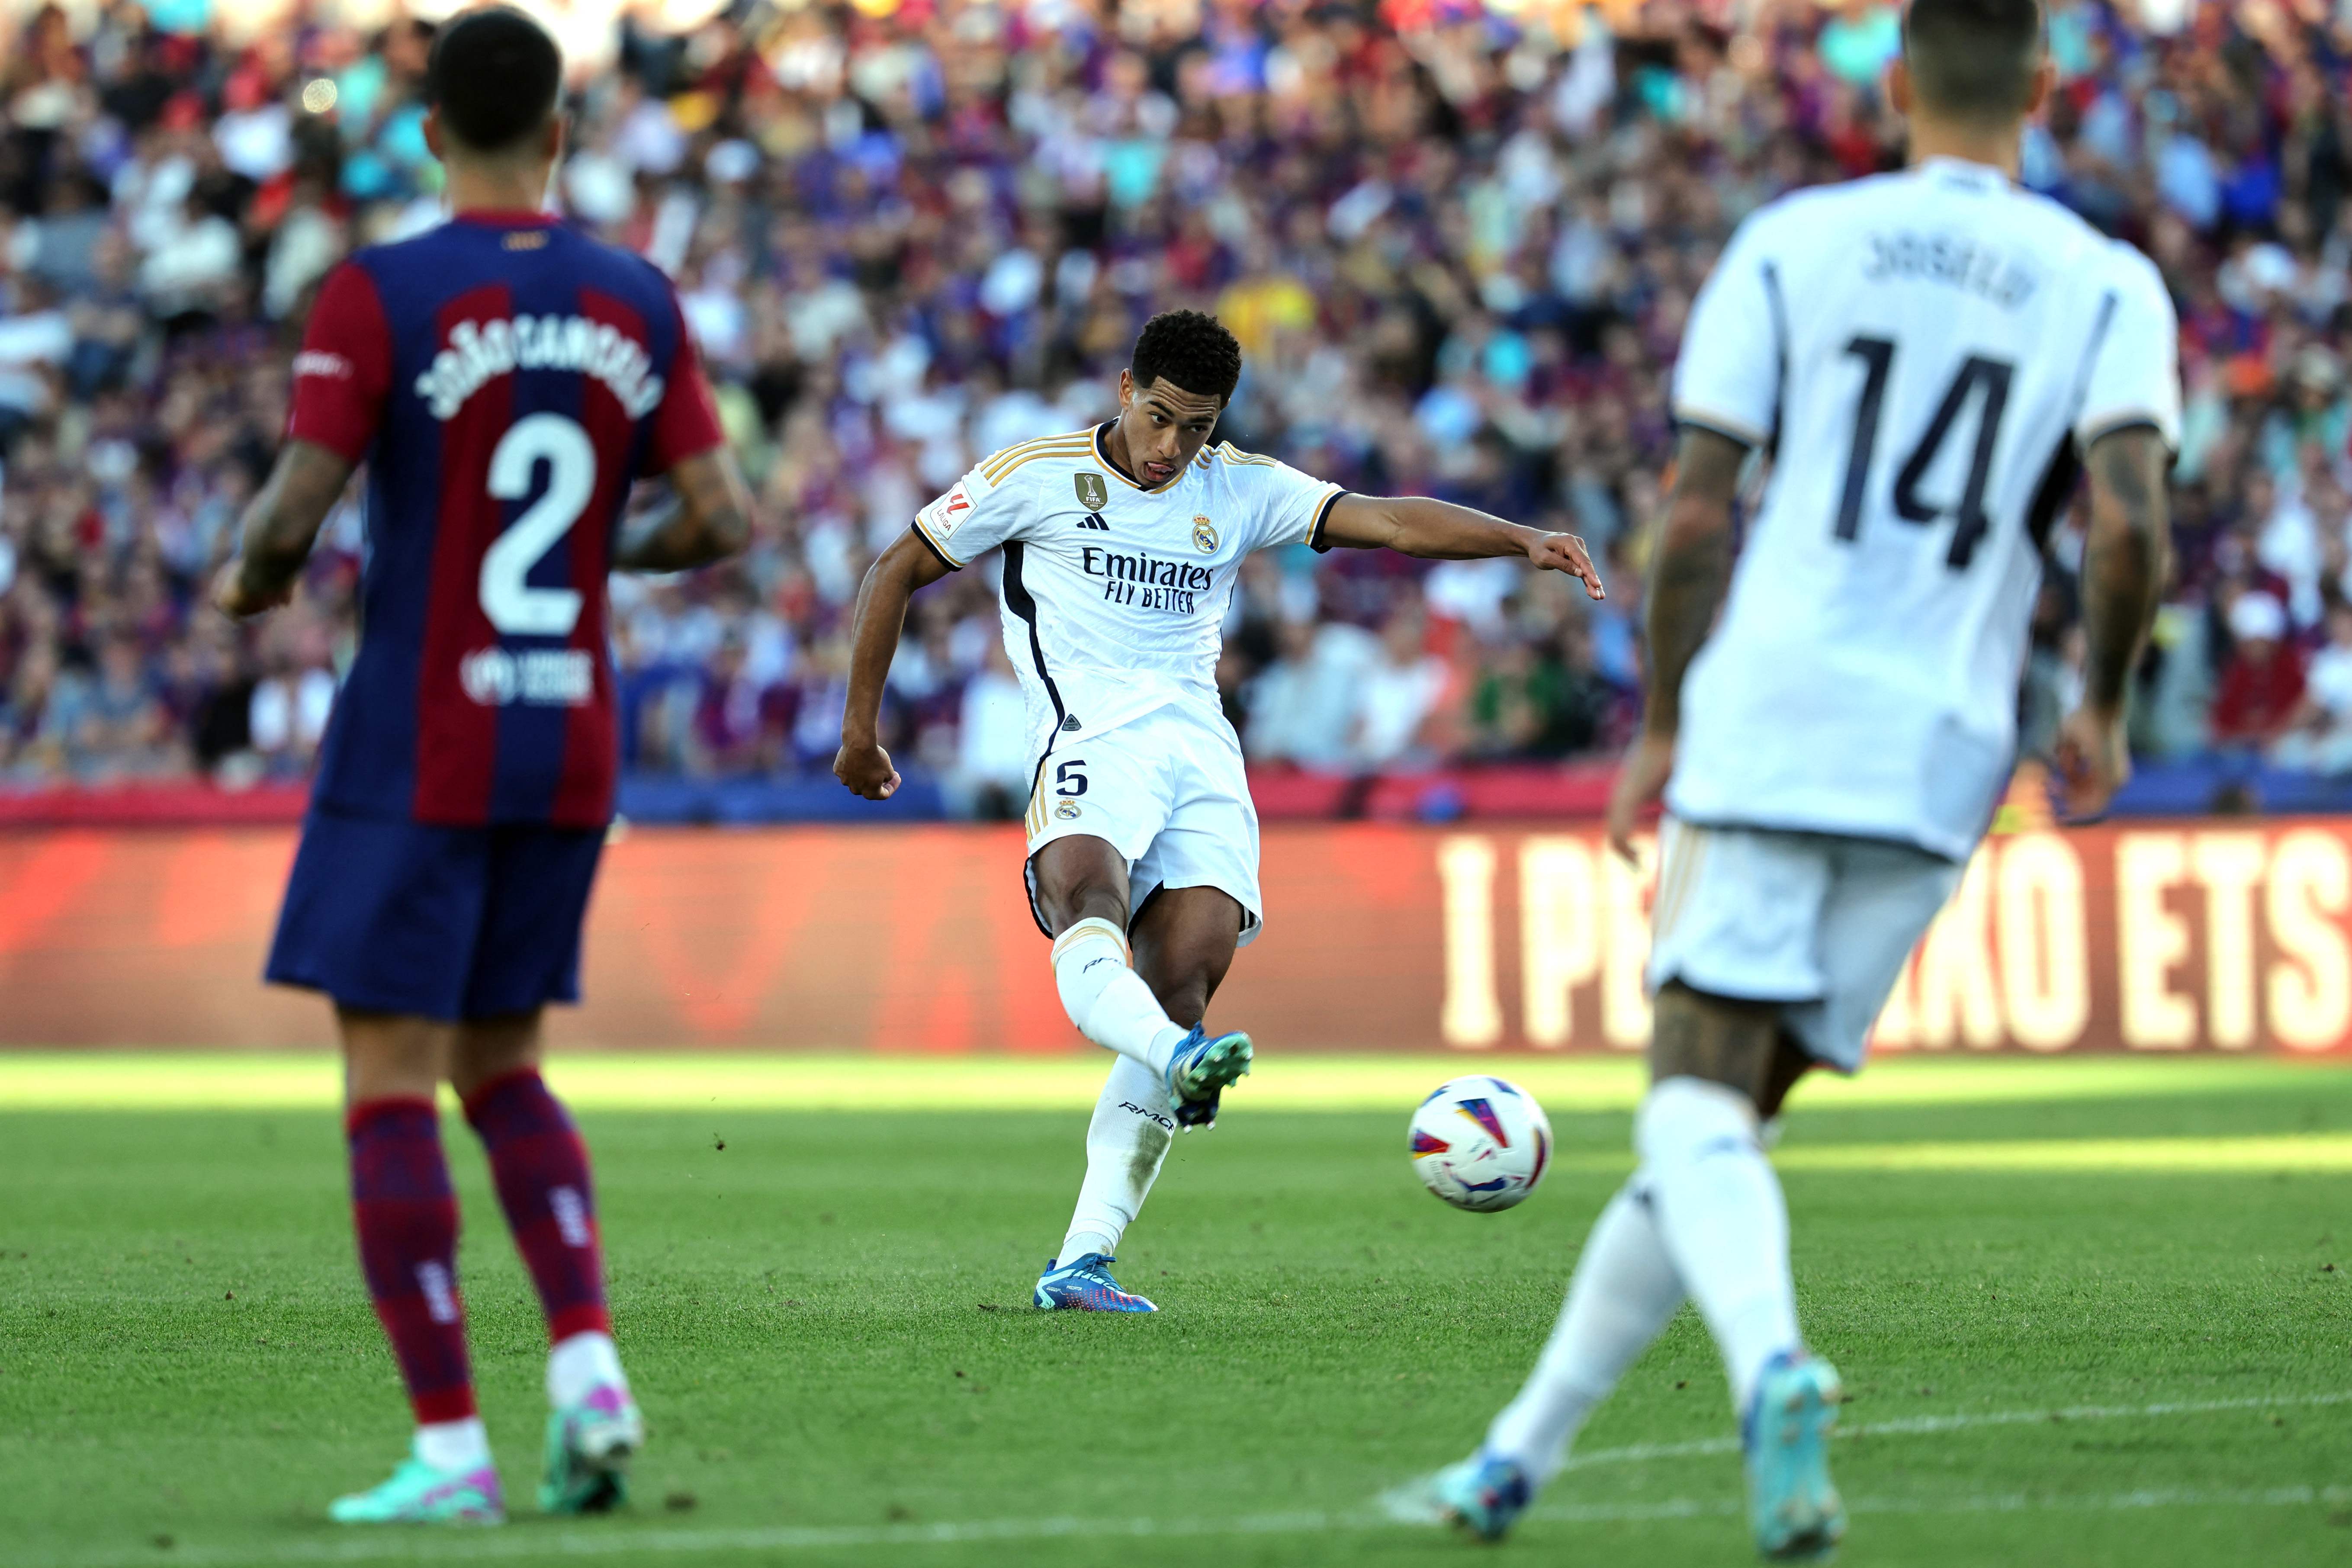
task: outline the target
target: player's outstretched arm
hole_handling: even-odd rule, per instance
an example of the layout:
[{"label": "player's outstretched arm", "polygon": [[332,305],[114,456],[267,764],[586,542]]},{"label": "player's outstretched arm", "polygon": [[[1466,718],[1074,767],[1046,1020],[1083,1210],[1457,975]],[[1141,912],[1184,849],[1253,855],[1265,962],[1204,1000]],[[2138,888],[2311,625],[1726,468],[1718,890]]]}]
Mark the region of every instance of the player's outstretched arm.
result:
[{"label": "player's outstretched arm", "polygon": [[1320,537],[1325,544],[1360,548],[1387,548],[1417,558],[1457,560],[1524,557],[1538,569],[1566,572],[1582,581],[1591,600],[1605,598],[1605,589],[1580,538],[1572,534],[1549,532],[1514,523],[1466,507],[1423,497],[1369,497],[1349,493],[1333,503]]},{"label": "player's outstretched arm", "polygon": [[877,739],[880,708],[886,678],[902,635],[907,606],[914,592],[945,576],[950,567],[910,530],[884,552],[863,580],[856,606],[842,743],[833,770],[845,786],[868,800],[885,800],[895,793],[902,780]]},{"label": "player's outstretched arm", "polygon": [[288,602],[322,524],[343,491],[355,465],[327,447],[305,439],[288,442],[262,489],[254,497],[242,519],[239,550],[216,574],[212,595],[216,607],[235,619],[252,616]]},{"label": "player's outstretched arm", "polygon": [[2084,626],[2088,646],[2082,704],[2062,722],[2055,760],[2065,787],[2067,812],[2077,819],[2098,815],[2130,774],[2125,718],[2128,681],[2145,646],[2172,565],[2166,476],[2172,454],[2156,427],[2136,425],[2102,436],[2086,451],[2091,517],[2082,574]]},{"label": "player's outstretched arm", "polygon": [[613,565],[618,570],[660,573],[691,569],[741,552],[750,541],[751,506],[748,490],[731,452],[722,445],[682,459],[666,474],[676,492],[672,500],[626,527],[615,549]]},{"label": "player's outstretched arm", "polygon": [[1630,861],[1633,857],[1632,836],[1641,813],[1661,796],[1672,772],[1680,716],[1680,692],[1688,666],[1709,633],[1728,588],[1733,561],[1732,508],[1748,447],[1717,432],[1686,425],[1676,445],[1674,487],[1658,532],[1645,627],[1649,668],[1643,730],[1621,769],[1609,807],[1608,826],[1612,845]]}]

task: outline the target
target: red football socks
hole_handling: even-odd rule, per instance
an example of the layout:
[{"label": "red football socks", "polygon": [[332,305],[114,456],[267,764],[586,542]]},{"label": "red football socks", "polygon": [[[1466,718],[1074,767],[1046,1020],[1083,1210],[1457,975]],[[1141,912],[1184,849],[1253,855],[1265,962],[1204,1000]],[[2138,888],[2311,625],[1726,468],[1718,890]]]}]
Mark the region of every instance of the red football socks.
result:
[{"label": "red football socks", "polygon": [[437,1113],[428,1099],[389,1098],[355,1104],[347,1116],[354,1222],[362,1268],[378,1317],[388,1335],[419,1425],[462,1420],[477,1414],[456,1267],[457,1213],[440,1138]]},{"label": "red football socks", "polygon": [[466,1104],[466,1115],[485,1146],[499,1196],[520,1254],[541,1296],[552,1343],[586,1331],[610,1333],[598,1233],[587,1152],[571,1119],[535,1069],[525,1068],[480,1087]]}]

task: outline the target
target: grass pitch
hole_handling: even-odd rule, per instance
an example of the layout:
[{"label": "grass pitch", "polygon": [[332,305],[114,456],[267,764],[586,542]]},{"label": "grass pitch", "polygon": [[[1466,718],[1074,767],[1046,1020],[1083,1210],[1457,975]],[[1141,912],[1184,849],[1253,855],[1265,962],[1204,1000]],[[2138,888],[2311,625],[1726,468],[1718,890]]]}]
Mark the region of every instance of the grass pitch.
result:
[{"label": "grass pitch", "polygon": [[[341,1531],[323,1521],[326,1499],[385,1474],[406,1436],[395,1380],[352,1262],[331,1068],[319,1060],[0,1058],[0,1562],[10,1568],[365,1560],[963,1563],[1437,1563],[1476,1560],[1447,1535],[1385,1523],[1372,1501],[1381,1489],[1467,1451],[1550,1327],[1577,1243],[1623,1170],[1635,1072],[1623,1063],[1497,1063],[1547,1100],[1562,1158],[1534,1199],[1503,1216],[1455,1215],[1420,1192],[1402,1150],[1406,1107],[1464,1058],[1348,1068],[1267,1063],[1212,1135],[1181,1139],[1118,1272],[1164,1308],[1150,1320],[1038,1314],[1024,1302],[1068,1213],[1097,1062],[940,1068],[968,1110],[940,1109],[922,1064],[582,1060],[569,1069],[597,1162],[619,1336],[655,1431],[628,1516],[563,1523],[532,1517],[542,1345],[537,1313],[461,1121],[446,1123],[468,1224],[462,1261],[483,1400],[518,1520],[502,1532]],[[1806,1327],[1853,1394],[1835,1462],[1854,1514],[1846,1563],[2341,1563],[2352,1541],[2352,1073],[2286,1063],[1903,1063],[1801,1090],[1781,1152]],[[1712,1344],[1686,1310],[1590,1426],[1568,1471],[1506,1552],[1510,1561],[1748,1562],[1727,1404]],[[835,1110],[790,1110],[796,1077]]]}]

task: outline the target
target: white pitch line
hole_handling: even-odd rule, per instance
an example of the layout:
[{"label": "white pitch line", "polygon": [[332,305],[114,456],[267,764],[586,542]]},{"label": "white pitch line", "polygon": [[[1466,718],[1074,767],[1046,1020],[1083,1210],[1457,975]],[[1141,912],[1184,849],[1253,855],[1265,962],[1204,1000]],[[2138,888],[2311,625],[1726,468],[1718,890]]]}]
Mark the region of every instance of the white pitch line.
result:
[{"label": "white pitch line", "polygon": [[[1842,1426],[1834,1435],[1842,1439],[1930,1434],[1979,1427],[2050,1424],[2079,1421],[2159,1417],[2245,1410],[2335,1405],[2352,1403],[2352,1391],[2306,1395],[2256,1396],[2214,1400],[2162,1402],[2136,1406],[2084,1405],[2042,1411],[2005,1411],[1904,1417],[1867,1425]],[[1570,1454],[1566,1468],[1738,1452],[1740,1443],[1735,1435],[1673,1443],[1643,1444]]]},{"label": "white pitch line", "polygon": [[[1391,1511],[1376,1508],[1348,1510],[1304,1510],[1206,1519],[1087,1519],[1070,1516],[898,1525],[589,1531],[524,1527],[494,1532],[399,1531],[232,1547],[180,1546],[10,1561],[13,1568],[85,1568],[367,1563],[423,1556],[437,1561],[488,1562],[538,1556],[697,1555],[732,1552],[800,1552],[1044,1541],[1075,1537],[1167,1539],[1325,1533],[1411,1527]],[[2174,1507],[2285,1507],[2352,1503],[2352,1488],[2308,1486],[2256,1489],[2144,1489],[2108,1494],[1969,1493],[1952,1498],[1850,1498],[1851,1513],[1889,1515],[2040,1511],[2123,1511]],[[2351,1392],[1911,1417],[1846,1429],[1840,1437],[1924,1435],[1972,1427],[2171,1416],[2352,1404]],[[1736,1500],[1676,1498],[1639,1503],[1539,1505],[1529,1513],[1534,1519],[1575,1523],[1620,1523],[1737,1515]],[[1571,1466],[1724,1453],[1738,1448],[1735,1438],[1598,1450],[1571,1459]]]}]

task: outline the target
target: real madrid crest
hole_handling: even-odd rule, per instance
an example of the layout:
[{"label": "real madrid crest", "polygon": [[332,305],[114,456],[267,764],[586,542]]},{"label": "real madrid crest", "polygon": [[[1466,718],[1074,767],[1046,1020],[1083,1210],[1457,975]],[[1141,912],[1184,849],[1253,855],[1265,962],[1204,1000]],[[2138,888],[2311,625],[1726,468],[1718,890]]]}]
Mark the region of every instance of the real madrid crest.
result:
[{"label": "real madrid crest", "polygon": [[1089,511],[1099,511],[1107,505],[1108,498],[1107,483],[1102,474],[1088,470],[1079,470],[1073,475],[1075,492],[1081,506]]},{"label": "real madrid crest", "polygon": [[1197,549],[1204,553],[1213,553],[1219,545],[1219,536],[1210,519],[1203,515],[1197,515],[1193,518],[1192,540]]},{"label": "real madrid crest", "polygon": [[1056,817],[1065,820],[1075,820],[1082,815],[1082,808],[1076,801],[1063,800],[1057,803],[1055,809]]}]

